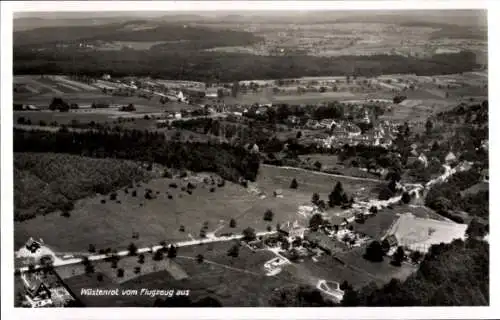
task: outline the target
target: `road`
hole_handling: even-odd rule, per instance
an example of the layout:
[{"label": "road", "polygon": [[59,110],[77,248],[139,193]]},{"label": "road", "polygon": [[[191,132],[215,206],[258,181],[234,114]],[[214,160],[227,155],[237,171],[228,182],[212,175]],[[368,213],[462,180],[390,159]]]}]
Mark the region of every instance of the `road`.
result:
[{"label": "road", "polygon": [[[182,247],[203,244],[236,240],[242,239],[244,235],[232,235],[234,236],[220,237],[214,237],[202,239],[198,239],[179,242],[172,244],[178,247]],[[56,259],[54,262],[54,267],[64,266],[73,264],[82,263],[83,258],[73,258],[69,259]],[[110,255],[104,254],[99,254],[88,256],[89,261],[98,261],[103,260],[111,256]],[[151,252],[151,250],[155,251],[162,248],[164,246],[159,245],[151,247],[144,247],[137,250],[137,253],[142,253]],[[276,233],[278,231],[271,231],[269,232],[260,232],[256,233],[256,237],[271,235]],[[127,256],[130,252],[127,250],[122,250],[115,254],[121,256]],[[30,268],[26,267],[18,268],[18,271],[22,272],[26,272]],[[41,265],[36,265],[35,268],[41,268]]]},{"label": "road", "polygon": [[315,174],[319,175],[332,176],[330,177],[344,178],[352,180],[365,181],[375,182],[379,183],[384,181],[385,180],[371,178],[353,177],[355,176],[342,175],[323,172],[310,170],[301,168],[286,166],[278,166],[266,164],[261,164],[261,166],[268,167],[276,167],[291,170],[301,171]]}]

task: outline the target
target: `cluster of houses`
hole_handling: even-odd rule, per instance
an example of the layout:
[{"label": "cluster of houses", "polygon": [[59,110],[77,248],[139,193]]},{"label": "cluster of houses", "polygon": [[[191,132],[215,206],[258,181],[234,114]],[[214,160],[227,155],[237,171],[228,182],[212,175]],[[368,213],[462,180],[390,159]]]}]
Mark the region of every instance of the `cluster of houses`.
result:
[{"label": "cluster of houses", "polygon": [[[365,145],[380,146],[387,148],[392,145],[392,141],[396,137],[397,129],[393,126],[387,123],[381,123],[376,127],[368,132],[362,133],[359,127],[347,121],[333,121],[331,124],[330,136],[323,139],[318,139],[318,142],[325,148],[330,149],[328,148],[340,147],[346,144],[352,145],[365,144]],[[323,122],[325,124],[328,122]]]}]

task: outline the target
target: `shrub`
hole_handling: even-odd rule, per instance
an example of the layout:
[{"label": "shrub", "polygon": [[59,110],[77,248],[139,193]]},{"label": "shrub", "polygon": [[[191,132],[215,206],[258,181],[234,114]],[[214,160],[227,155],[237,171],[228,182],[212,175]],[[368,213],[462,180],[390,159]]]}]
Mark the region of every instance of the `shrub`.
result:
[{"label": "shrub", "polygon": [[137,248],[135,244],[134,243],[130,243],[128,247],[128,254],[131,256],[133,256],[137,254]]},{"label": "shrub", "polygon": [[294,178],[291,183],[290,186],[291,189],[297,189],[298,187],[298,183],[296,179]]},{"label": "shrub", "polygon": [[203,263],[204,259],[203,255],[199,254],[196,256],[196,259],[198,263]]},{"label": "shrub", "polygon": [[139,254],[138,259],[138,263],[143,264],[145,261],[145,255],[143,254]]},{"label": "shrub", "polygon": [[266,221],[272,221],[274,216],[274,213],[269,209],[265,212],[263,220],[264,219]]},{"label": "shrub", "polygon": [[124,269],[121,268],[117,270],[117,277],[120,278],[124,277]]},{"label": "shrub", "polygon": [[229,224],[230,228],[235,228],[237,224],[235,219],[233,218],[231,219]]}]

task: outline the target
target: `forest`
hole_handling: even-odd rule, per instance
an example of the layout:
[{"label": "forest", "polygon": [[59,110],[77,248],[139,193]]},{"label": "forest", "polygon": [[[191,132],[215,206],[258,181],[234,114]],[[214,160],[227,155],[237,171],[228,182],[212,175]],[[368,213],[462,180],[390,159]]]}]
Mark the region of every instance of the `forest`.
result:
[{"label": "forest", "polygon": [[371,284],[357,291],[351,288],[347,288],[342,305],[347,306],[484,306],[489,305],[489,246],[487,242],[468,238],[466,241],[458,240],[448,244],[433,245],[421,263],[418,271],[403,282],[393,279],[382,287]]},{"label": "forest", "polygon": [[56,132],[50,132],[38,130],[28,130],[14,129],[14,152],[42,152],[65,153],[97,158],[112,158],[159,163],[174,168],[191,170],[196,172],[205,171],[217,173],[224,179],[237,182],[241,178],[253,181],[257,176],[260,160],[258,155],[251,153],[243,147],[233,146],[226,144],[218,144],[172,141],[167,140],[163,134],[136,130],[126,130],[119,133],[105,130],[96,130],[77,133],[63,128]]},{"label": "forest", "polygon": [[[162,51],[161,46],[145,51],[134,50],[108,51],[95,51],[72,49],[48,49],[41,51],[18,47],[14,49],[13,58],[14,74],[78,74],[99,77],[103,74],[111,74],[117,77],[133,75],[167,79],[212,82],[222,81],[226,82],[253,79],[270,79],[293,78],[307,76],[342,75],[365,76],[371,77],[386,74],[410,73],[421,75],[453,74],[472,70],[478,67],[474,53],[468,52],[435,55],[431,58],[421,59],[390,55],[356,56],[342,56],[333,58],[302,55],[278,56],[261,56],[248,54],[213,52],[193,50],[180,47]],[[219,40],[205,39],[210,42]],[[194,46],[204,46],[199,43]]]}]

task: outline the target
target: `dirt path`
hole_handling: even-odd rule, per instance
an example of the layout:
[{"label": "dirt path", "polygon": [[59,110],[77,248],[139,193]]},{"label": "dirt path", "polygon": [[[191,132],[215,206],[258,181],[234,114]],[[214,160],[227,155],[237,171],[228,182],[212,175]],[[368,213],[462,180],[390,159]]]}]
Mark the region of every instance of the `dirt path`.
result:
[{"label": "dirt path", "polygon": [[[218,263],[213,261],[204,259],[203,263],[206,263],[214,265],[225,268],[226,269],[241,272],[254,275],[257,276],[262,276],[262,274],[243,269],[241,269]],[[187,256],[178,256],[175,258],[182,258],[191,260],[195,260],[198,258]]]}]

